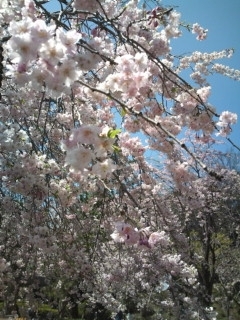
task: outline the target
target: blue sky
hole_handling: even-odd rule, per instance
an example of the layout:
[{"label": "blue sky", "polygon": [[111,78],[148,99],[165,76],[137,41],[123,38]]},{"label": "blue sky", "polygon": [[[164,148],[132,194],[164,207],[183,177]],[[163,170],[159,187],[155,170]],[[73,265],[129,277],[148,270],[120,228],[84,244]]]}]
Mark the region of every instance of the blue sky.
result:
[{"label": "blue sky", "polygon": [[[163,5],[171,6],[181,13],[181,20],[187,23],[193,23],[198,22],[203,28],[208,29],[208,36],[206,40],[202,41],[196,41],[195,36],[190,33],[185,32],[183,37],[174,41],[171,45],[175,54],[189,53],[195,51],[209,52],[232,48],[236,51],[231,59],[224,59],[218,62],[228,65],[232,68],[240,70],[240,0],[234,0],[230,1],[222,0],[164,0]],[[238,114],[238,123],[233,126],[233,131],[230,137],[232,141],[240,147],[240,81],[235,81],[224,76],[219,75],[209,77],[209,82],[212,88],[212,93],[209,100],[211,104],[215,106],[219,113],[225,109]],[[228,143],[224,148],[229,151],[230,147]]]}]

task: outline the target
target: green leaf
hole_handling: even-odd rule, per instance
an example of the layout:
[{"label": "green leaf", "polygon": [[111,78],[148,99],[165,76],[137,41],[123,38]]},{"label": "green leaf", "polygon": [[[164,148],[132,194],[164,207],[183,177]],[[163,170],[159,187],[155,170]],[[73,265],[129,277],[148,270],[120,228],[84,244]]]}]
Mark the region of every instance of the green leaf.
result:
[{"label": "green leaf", "polygon": [[123,107],[120,111],[121,118],[122,117],[123,117],[128,113],[126,109],[124,108]]},{"label": "green leaf", "polygon": [[112,147],[114,151],[118,153],[119,152],[121,151],[121,148],[115,145],[112,146]]},{"label": "green leaf", "polygon": [[107,136],[112,139],[113,139],[122,131],[119,129],[110,129],[108,132]]}]

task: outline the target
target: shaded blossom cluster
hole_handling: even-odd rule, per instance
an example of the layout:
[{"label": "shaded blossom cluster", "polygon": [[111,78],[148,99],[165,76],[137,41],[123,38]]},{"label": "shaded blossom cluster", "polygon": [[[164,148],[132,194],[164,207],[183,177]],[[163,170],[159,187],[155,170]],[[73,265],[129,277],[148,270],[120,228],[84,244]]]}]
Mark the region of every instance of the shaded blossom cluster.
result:
[{"label": "shaded blossom cluster", "polygon": [[141,246],[144,248],[151,248],[155,246],[156,244],[160,243],[165,246],[167,245],[169,241],[168,238],[163,231],[161,232],[151,232],[149,227],[142,229],[138,230],[137,228],[133,228],[130,224],[127,224],[122,222],[118,222],[116,223],[115,224],[115,229],[113,233],[111,234],[111,238],[116,242],[124,243],[130,245],[136,245]]}]

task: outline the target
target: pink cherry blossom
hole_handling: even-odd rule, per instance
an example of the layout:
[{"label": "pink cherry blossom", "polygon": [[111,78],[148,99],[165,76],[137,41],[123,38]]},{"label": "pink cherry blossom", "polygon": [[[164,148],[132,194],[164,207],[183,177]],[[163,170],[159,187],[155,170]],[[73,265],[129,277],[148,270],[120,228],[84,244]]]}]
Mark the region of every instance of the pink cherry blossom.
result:
[{"label": "pink cherry blossom", "polygon": [[198,23],[195,23],[194,25],[193,23],[192,32],[193,33],[197,34],[197,39],[200,40],[204,40],[206,39],[208,30],[207,29],[203,29]]},{"label": "pink cherry blossom", "polygon": [[134,229],[131,225],[120,222],[117,222],[115,225],[115,230],[111,235],[112,239],[116,242],[121,242],[125,243],[129,245],[132,245],[137,243],[139,239],[139,235],[138,231]]}]

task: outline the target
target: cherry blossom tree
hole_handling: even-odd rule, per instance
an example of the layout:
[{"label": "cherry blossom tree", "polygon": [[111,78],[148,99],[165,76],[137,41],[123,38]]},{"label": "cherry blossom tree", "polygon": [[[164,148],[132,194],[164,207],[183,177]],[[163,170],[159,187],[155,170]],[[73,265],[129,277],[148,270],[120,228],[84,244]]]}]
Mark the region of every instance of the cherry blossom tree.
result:
[{"label": "cherry blossom tree", "polygon": [[[215,72],[239,80],[240,71],[230,69],[218,61],[232,56],[233,50],[209,53],[194,52],[188,56],[176,57],[171,48],[171,40],[191,31],[199,42],[207,38],[207,31],[198,24],[184,26],[179,13],[170,7],[166,8],[154,1],[146,1],[143,5],[134,0],[130,1],[110,0],[73,1],[57,0],[57,11],[51,12],[43,0],[4,1],[0,3],[1,32],[1,108],[0,137],[1,171],[0,286],[6,311],[16,310],[19,315],[23,312],[17,303],[19,299],[37,308],[44,302],[56,307],[61,317],[67,315],[78,318],[80,306],[91,306],[95,313],[109,319],[118,312],[150,314],[156,319],[213,319],[213,289],[218,275],[225,287],[223,267],[220,262],[222,252],[216,251],[228,210],[237,197],[239,177],[235,172],[217,166],[214,162],[216,155],[208,146],[216,142],[216,135],[229,140],[234,147],[239,148],[228,138],[238,116],[230,111],[219,112],[208,101],[211,91],[207,76]],[[181,77],[184,70],[189,70],[189,80]]]}]

